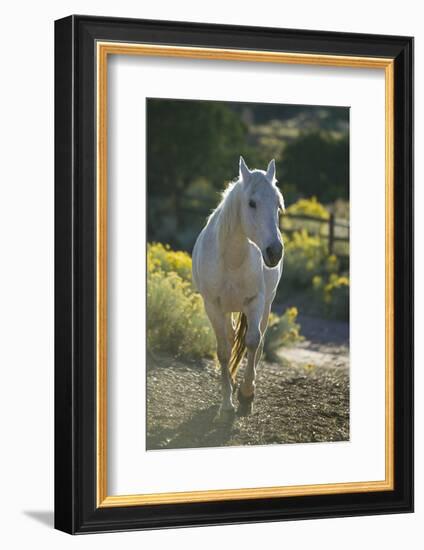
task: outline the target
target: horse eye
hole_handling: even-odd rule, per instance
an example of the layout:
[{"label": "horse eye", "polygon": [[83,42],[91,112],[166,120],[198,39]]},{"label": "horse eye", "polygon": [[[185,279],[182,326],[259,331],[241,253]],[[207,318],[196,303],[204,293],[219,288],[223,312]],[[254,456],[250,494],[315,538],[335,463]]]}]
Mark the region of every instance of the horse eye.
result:
[{"label": "horse eye", "polygon": [[253,200],[249,200],[249,207],[254,208],[256,208],[256,202]]}]

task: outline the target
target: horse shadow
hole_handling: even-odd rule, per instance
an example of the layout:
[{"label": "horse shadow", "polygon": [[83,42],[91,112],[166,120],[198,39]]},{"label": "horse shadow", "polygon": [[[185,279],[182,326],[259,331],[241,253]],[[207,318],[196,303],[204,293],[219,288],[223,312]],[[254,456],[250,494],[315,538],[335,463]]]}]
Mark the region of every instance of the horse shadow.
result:
[{"label": "horse shadow", "polygon": [[173,430],[172,437],[168,430],[157,433],[148,442],[148,449],[176,449],[226,446],[234,433],[234,423],[232,420],[225,423],[221,423],[217,422],[219,405],[213,405],[204,409],[197,411],[188,419],[182,422],[177,428]]}]

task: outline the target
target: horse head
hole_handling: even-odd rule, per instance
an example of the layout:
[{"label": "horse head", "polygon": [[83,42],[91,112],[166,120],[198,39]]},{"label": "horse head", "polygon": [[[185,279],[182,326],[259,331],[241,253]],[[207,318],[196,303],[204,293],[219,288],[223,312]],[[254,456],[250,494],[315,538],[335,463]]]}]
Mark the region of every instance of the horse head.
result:
[{"label": "horse head", "polygon": [[284,209],[283,197],[277,186],[275,160],[271,160],[266,171],[260,170],[249,170],[243,158],[240,156],[239,171],[239,176],[242,188],[240,210],[240,222],[244,232],[248,239],[257,245],[261,252],[265,265],[271,268],[276,266],[283,257],[283,244],[279,226],[279,212]]}]

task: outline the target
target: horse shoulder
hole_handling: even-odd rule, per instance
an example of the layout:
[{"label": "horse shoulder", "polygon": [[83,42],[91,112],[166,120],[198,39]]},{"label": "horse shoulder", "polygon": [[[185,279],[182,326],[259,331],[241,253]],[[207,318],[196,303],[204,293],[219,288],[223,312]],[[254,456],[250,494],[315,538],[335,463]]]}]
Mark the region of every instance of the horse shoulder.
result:
[{"label": "horse shoulder", "polygon": [[194,246],[192,256],[192,267],[193,281],[198,291],[203,295],[209,291],[211,286],[216,285],[217,275],[217,266],[216,255],[217,253],[215,243],[216,239],[212,229],[209,224],[203,228],[203,229],[199,235]]},{"label": "horse shoulder", "polygon": [[243,264],[240,268],[237,276],[242,292],[247,295],[250,296],[256,295],[264,291],[263,261],[261,253],[258,247],[252,243],[250,247],[248,256]]}]

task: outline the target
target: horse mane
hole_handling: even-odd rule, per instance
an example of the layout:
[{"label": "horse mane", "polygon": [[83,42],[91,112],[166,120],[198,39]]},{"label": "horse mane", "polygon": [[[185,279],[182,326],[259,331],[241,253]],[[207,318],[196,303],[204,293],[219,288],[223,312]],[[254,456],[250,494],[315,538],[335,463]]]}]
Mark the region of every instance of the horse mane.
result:
[{"label": "horse mane", "polygon": [[230,234],[234,232],[239,222],[239,197],[241,189],[240,187],[241,181],[239,178],[229,183],[225,190],[222,192],[221,201],[209,217],[207,224],[211,223],[213,221],[217,221],[217,236],[220,249],[222,249]]},{"label": "horse mane", "polygon": [[285,204],[283,196],[276,184],[277,183],[277,179],[274,184],[275,188],[277,192],[277,198],[278,196],[280,210],[284,213],[285,213]]}]

